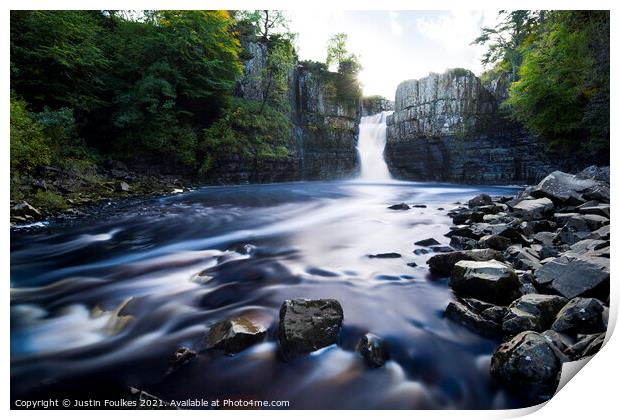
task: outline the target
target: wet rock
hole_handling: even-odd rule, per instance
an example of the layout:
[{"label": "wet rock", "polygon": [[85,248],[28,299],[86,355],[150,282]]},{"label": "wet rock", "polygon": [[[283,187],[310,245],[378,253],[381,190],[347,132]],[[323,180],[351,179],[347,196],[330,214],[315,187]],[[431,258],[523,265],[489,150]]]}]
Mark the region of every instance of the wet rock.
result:
[{"label": "wet rock", "polygon": [[501,326],[503,319],[506,315],[508,310],[506,307],[500,306],[492,306],[479,313],[484,318],[490,320]]},{"label": "wet rock", "polygon": [[446,318],[458,323],[479,334],[486,336],[497,336],[501,334],[501,325],[489,319],[487,319],[476,313],[465,305],[459,302],[454,301],[449,303],[445,313]]},{"label": "wet rock", "polygon": [[605,333],[601,333],[599,334],[594,334],[582,336],[581,335],[580,339],[566,350],[567,355],[573,360],[577,360],[586,357],[591,356],[597,353],[603,345],[605,337]]},{"label": "wet rock", "polygon": [[540,199],[526,200],[521,201],[513,206],[513,212],[524,220],[539,220],[551,215],[554,210],[554,204],[550,199],[545,197]]},{"label": "wet rock", "polygon": [[499,304],[509,303],[518,296],[519,283],[517,275],[512,268],[502,263],[495,260],[488,261],[460,261],[455,264],[452,273],[450,281],[450,286],[458,295],[477,298],[486,301]]},{"label": "wet rock", "polygon": [[430,251],[426,249],[422,248],[412,251],[416,255],[421,255],[428,254]]},{"label": "wet rock", "polygon": [[533,197],[538,198],[546,197],[559,202],[566,202],[572,197],[578,196],[580,193],[597,186],[598,182],[590,179],[582,179],[570,174],[559,171],[555,171],[550,174],[541,181],[538,185],[534,187],[530,193]]},{"label": "wet rock", "polygon": [[168,368],[167,375],[177,370],[188,363],[196,357],[197,353],[194,351],[186,347],[181,347],[176,350],[170,363]]},{"label": "wet rock", "polygon": [[449,246],[441,245],[437,245],[439,246],[432,246],[430,247],[432,252],[439,253],[445,253],[454,251],[454,249]]},{"label": "wet rock", "polygon": [[560,296],[536,294],[529,294],[521,297],[509,305],[507,313],[502,322],[502,329],[506,335],[512,336],[524,331],[532,331],[541,332],[548,329],[554,321],[557,314],[568,301],[568,300]]},{"label": "wet rock", "polygon": [[466,223],[472,216],[472,211],[465,209],[461,209],[457,211],[452,211],[447,214],[452,218],[454,224],[457,225],[461,225]]},{"label": "wet rock", "polygon": [[609,240],[610,238],[610,227],[611,226],[607,225],[596,230],[590,234],[587,238],[592,239]]},{"label": "wet rock", "polygon": [[401,256],[401,254],[393,252],[389,253],[385,253],[373,254],[367,256],[370,258],[388,259],[391,258],[400,258]]},{"label": "wet rock", "polygon": [[469,250],[473,249],[477,247],[478,243],[479,242],[474,239],[457,236],[452,236],[450,239],[450,243],[449,245],[453,248],[457,250]]},{"label": "wet rock", "polygon": [[118,192],[127,192],[131,189],[130,188],[129,184],[123,181],[121,181],[115,185],[115,190]]},{"label": "wet rock", "polygon": [[253,322],[245,317],[238,317],[217,322],[209,329],[205,341],[204,350],[217,349],[222,350],[227,354],[234,354],[262,341],[265,337],[267,332],[266,328]]},{"label": "wet rock", "polygon": [[511,263],[515,269],[522,270],[535,270],[543,266],[542,265],[539,259],[539,255],[531,248],[524,248],[519,245],[512,245],[506,249],[504,256],[505,260]]},{"label": "wet rock", "polygon": [[388,207],[388,209],[395,210],[408,210],[411,208],[405,203],[401,203],[393,205],[392,205]]},{"label": "wet rock", "polygon": [[583,214],[592,214],[601,216],[606,218],[610,218],[610,204],[601,204],[596,201],[592,201],[577,207],[578,211]]},{"label": "wet rock", "polygon": [[468,201],[468,206],[471,208],[488,205],[493,205],[493,201],[491,197],[489,195],[485,194],[480,194],[473,198]]},{"label": "wet rock", "polygon": [[503,251],[507,249],[511,244],[511,240],[502,236],[498,235],[487,235],[480,238],[479,243],[482,248],[488,248],[499,251]]},{"label": "wet rock", "polygon": [[537,402],[545,401],[551,398],[555,392],[559,383],[562,362],[555,350],[540,333],[526,331],[519,334],[507,342],[500,345],[494,353],[491,360],[491,374],[508,388],[525,397]]},{"label": "wet rock", "polygon": [[440,243],[436,240],[433,238],[430,238],[422,240],[413,243],[418,246],[422,246],[427,247],[435,245],[440,245]]},{"label": "wet rock", "polygon": [[409,262],[411,263],[407,263],[407,267],[408,266],[413,268],[418,266],[418,264],[414,262]]},{"label": "wet rock", "polygon": [[432,272],[441,275],[447,275],[451,274],[455,264],[460,261],[477,261],[502,260],[503,258],[502,254],[498,251],[487,249],[473,249],[471,250],[457,251],[439,254],[432,256],[427,262]]},{"label": "wet rock", "polygon": [[285,360],[289,360],[297,355],[306,354],[338,342],[341,327],[343,320],[343,309],[339,302],[333,299],[320,299],[314,300],[298,299],[284,301],[280,309],[280,317],[278,335],[281,353]]},{"label": "wet rock", "polygon": [[529,272],[525,272],[523,273],[519,273],[518,276],[520,285],[519,288],[519,294],[521,295],[534,294],[539,293],[533,284],[533,275]]},{"label": "wet rock", "polygon": [[416,204],[411,206],[413,208],[427,208],[427,206],[423,204]]},{"label": "wet rock", "polygon": [[360,340],[356,348],[358,352],[365,360],[369,367],[376,368],[383,366],[389,358],[389,352],[386,343],[379,337],[371,333],[366,333]]},{"label": "wet rock", "polygon": [[22,201],[12,206],[10,213],[12,218],[22,218],[25,220],[31,219],[32,220],[38,220],[43,217],[40,211],[25,201]]},{"label": "wet rock", "polygon": [[571,300],[561,309],[551,327],[552,330],[568,334],[587,334],[605,332],[607,328],[607,311],[603,304],[600,300],[592,298],[580,298],[578,297]]},{"label": "wet rock", "polygon": [[567,335],[553,330],[545,330],[542,334],[546,341],[555,347],[562,353],[568,356],[569,354],[568,350],[574,343],[573,339]]},{"label": "wet rock", "polygon": [[473,228],[469,226],[459,226],[451,230],[444,235],[445,236],[450,238],[454,236],[466,237],[467,238],[479,240],[486,233],[477,228]]},{"label": "wet rock", "polygon": [[609,281],[610,277],[609,264],[609,259],[600,257],[591,257],[586,259],[578,258],[570,258],[565,256],[561,256],[545,264],[535,272],[534,283],[538,289],[561,295],[569,299],[579,296],[589,296],[605,298],[609,295]]}]

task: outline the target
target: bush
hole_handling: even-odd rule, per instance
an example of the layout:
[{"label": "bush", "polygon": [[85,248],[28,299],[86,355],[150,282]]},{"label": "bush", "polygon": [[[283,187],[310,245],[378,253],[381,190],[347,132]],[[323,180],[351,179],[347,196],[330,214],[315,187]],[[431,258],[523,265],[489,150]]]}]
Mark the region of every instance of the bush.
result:
[{"label": "bush", "polygon": [[42,126],[31,118],[24,101],[15,98],[11,95],[10,102],[10,163],[12,175],[16,175],[20,172],[29,172],[37,166],[50,164],[51,154],[50,148],[46,140]]},{"label": "bush", "polygon": [[35,195],[30,198],[31,204],[35,207],[39,207],[54,211],[54,210],[58,211],[67,209],[68,205],[64,198],[58,194],[50,191],[38,191]]}]

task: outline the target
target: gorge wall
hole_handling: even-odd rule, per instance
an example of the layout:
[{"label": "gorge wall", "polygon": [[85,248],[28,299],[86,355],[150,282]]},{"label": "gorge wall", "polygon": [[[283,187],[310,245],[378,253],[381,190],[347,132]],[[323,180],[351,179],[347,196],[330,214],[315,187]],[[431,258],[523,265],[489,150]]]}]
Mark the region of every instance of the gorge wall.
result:
[{"label": "gorge wall", "polygon": [[[291,129],[287,142],[288,156],[284,158],[255,162],[239,157],[231,157],[217,162],[209,173],[210,181],[216,183],[278,182],[302,180],[319,180],[347,178],[356,174],[358,170],[358,161],[356,147],[359,121],[361,116],[360,97],[349,97],[340,93],[337,87],[339,74],[330,72],[316,63],[296,63],[289,76],[289,93]],[[257,43],[250,43],[245,46],[248,58],[244,63],[244,74],[238,85],[237,95],[249,100],[262,100],[264,92],[262,73],[267,63],[267,51],[264,45]]]},{"label": "gorge wall", "polygon": [[508,120],[499,109],[499,105],[506,92],[496,84],[486,86],[470,71],[462,69],[452,69],[443,74],[432,74],[419,80],[406,80],[398,86],[395,97],[395,111],[387,120],[387,139],[385,157],[392,172],[397,177],[411,180],[490,184],[534,183],[555,169],[574,170],[575,163],[549,152],[544,142]]}]

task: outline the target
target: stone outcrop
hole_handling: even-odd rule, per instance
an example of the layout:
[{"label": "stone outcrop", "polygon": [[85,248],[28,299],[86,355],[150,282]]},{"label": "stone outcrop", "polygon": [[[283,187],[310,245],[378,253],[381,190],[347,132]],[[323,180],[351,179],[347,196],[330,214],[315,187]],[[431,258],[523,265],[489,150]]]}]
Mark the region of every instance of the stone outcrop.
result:
[{"label": "stone outcrop", "polygon": [[361,103],[361,116],[367,116],[374,115],[384,111],[394,111],[394,102],[384,97],[380,96],[371,96],[369,97],[363,97]]},{"label": "stone outcrop", "polygon": [[555,156],[548,151],[545,143],[505,118],[499,107],[505,90],[484,85],[472,72],[462,69],[454,69],[442,74],[432,73],[423,79],[404,81],[398,86],[395,97],[395,111],[387,120],[387,141],[385,155],[392,174],[404,179],[483,184],[534,183],[555,169],[573,169],[571,161]]},{"label": "stone outcrop", "polygon": [[[361,97],[349,97],[340,93],[337,88],[341,75],[328,71],[318,63],[296,63],[289,76],[290,128],[287,142],[288,156],[284,158],[255,162],[251,159],[240,157],[231,157],[215,162],[208,175],[209,181],[215,183],[230,184],[254,182],[281,182],[303,180],[323,180],[353,177],[358,171],[357,143],[358,129],[361,113]],[[262,74],[267,62],[267,50],[262,44],[251,42],[244,46],[246,59],[244,63],[244,73],[238,84],[236,95],[249,100],[262,100],[264,85],[262,81]]]}]

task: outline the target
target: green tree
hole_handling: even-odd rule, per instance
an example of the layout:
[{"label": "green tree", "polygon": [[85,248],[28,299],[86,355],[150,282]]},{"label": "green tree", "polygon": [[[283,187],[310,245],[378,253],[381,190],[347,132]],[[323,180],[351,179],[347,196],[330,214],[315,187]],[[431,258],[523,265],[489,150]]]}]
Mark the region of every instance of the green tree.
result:
[{"label": "green tree", "polygon": [[23,100],[18,99],[11,95],[10,102],[10,158],[11,176],[17,176],[23,172],[28,172],[40,165],[50,164],[51,152],[43,131],[43,127],[38,123],[32,119]]}]

